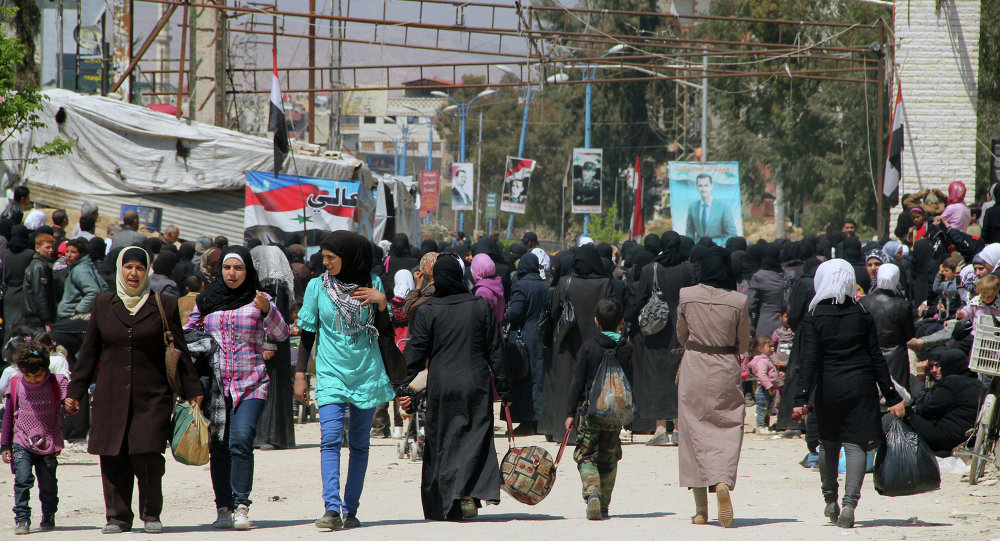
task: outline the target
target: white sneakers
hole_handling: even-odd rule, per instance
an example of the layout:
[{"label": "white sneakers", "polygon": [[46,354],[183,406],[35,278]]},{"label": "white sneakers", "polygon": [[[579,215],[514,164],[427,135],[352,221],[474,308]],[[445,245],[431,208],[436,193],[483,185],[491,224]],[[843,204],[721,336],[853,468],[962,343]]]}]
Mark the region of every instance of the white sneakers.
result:
[{"label": "white sneakers", "polygon": [[405,429],[402,427],[393,427],[392,432],[392,438],[397,439],[402,439],[404,434],[403,430]]},{"label": "white sneakers", "polygon": [[213,528],[220,529],[229,529],[233,527],[233,513],[226,507],[222,507],[217,509],[218,515],[217,520],[212,525]]},{"label": "white sneakers", "polygon": [[248,517],[249,507],[243,504],[239,504],[236,508],[233,518],[233,527],[237,530],[251,530],[252,524]]}]

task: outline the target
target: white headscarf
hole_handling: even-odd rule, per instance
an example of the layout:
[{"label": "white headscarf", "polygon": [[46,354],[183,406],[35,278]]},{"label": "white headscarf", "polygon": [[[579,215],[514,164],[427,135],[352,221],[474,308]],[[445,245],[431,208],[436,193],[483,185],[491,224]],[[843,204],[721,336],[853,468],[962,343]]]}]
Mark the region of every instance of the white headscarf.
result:
[{"label": "white headscarf", "polygon": [[594,244],[594,240],[590,237],[589,236],[581,235],[578,240],[577,246],[579,247],[583,246],[587,244]]},{"label": "white headscarf", "polygon": [[42,211],[38,209],[32,209],[27,215],[24,220],[25,227],[30,231],[36,231],[46,223],[46,214]]},{"label": "white headscarf", "polygon": [[[150,295],[149,268],[149,254],[140,247],[127,247],[118,254],[116,265],[116,293],[129,313],[134,316],[145,303]],[[145,266],[146,272],[142,281],[134,290],[129,288],[125,278],[123,269],[125,256],[129,255],[129,262],[136,256],[141,264]]]},{"label": "white headscarf", "polygon": [[551,264],[550,257],[547,252],[543,249],[539,247],[531,249],[531,253],[537,257],[539,262],[540,268],[547,270],[549,269]]},{"label": "white headscarf", "polygon": [[412,290],[416,288],[412,273],[406,269],[401,269],[395,273],[394,278],[393,296],[399,298],[403,298]]},{"label": "white headscarf", "polygon": [[1000,263],[1000,243],[993,243],[988,245],[974,257],[973,261],[974,263],[979,262],[983,263],[991,267],[991,271],[996,268],[998,263]]},{"label": "white headscarf", "polygon": [[849,298],[853,298],[856,292],[856,279],[853,267],[846,260],[837,258],[824,262],[817,267],[814,282],[816,292],[807,309],[811,312],[822,300],[832,299],[835,304],[842,304]]},{"label": "white headscarf", "polygon": [[959,276],[961,277],[961,281],[964,286],[974,285],[978,280],[975,274],[975,270],[973,265],[969,264],[962,268],[959,272]]},{"label": "white headscarf", "polygon": [[383,259],[388,256],[389,250],[391,246],[391,242],[383,239],[376,244],[382,249],[383,253]]},{"label": "white headscarf", "polygon": [[[294,299],[294,276],[285,253],[278,246],[265,246],[261,245],[254,248],[250,251],[253,264],[257,271],[259,281],[266,287],[271,283],[277,283],[287,289],[289,299]],[[226,259],[238,257],[238,254],[230,253],[226,255]]]},{"label": "white headscarf", "polygon": [[890,291],[895,291],[900,279],[900,268],[893,264],[887,263],[879,267],[877,274],[877,281],[876,286],[878,289],[882,289]]}]

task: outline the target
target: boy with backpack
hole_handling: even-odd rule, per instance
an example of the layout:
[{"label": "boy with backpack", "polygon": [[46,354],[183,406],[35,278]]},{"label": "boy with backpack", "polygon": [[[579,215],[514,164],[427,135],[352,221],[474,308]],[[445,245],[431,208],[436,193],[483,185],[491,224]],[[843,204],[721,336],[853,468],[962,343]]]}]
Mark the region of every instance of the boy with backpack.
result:
[{"label": "boy with backpack", "polygon": [[[610,403],[629,418],[634,409],[627,373],[632,355],[632,347],[621,334],[623,319],[623,307],[616,299],[602,299],[596,305],[595,320],[601,333],[582,344],[578,354],[567,406],[566,430],[579,429],[574,459],[577,463],[583,487],[582,494],[587,505],[586,516],[588,520],[600,520],[608,517],[609,505],[616,478],[618,461],[622,458],[620,431],[626,422],[612,425],[599,422],[588,411],[593,412],[593,404],[589,403],[592,387],[597,386],[600,393],[611,398]],[[599,369],[605,362],[621,367],[620,378],[602,376],[603,381],[595,381]],[[580,416],[579,425],[576,420],[579,408]]]},{"label": "boy with backpack", "polygon": [[54,529],[58,500],[58,489],[56,476],[57,458],[63,447],[62,416],[68,383],[66,377],[50,373],[48,356],[41,353],[34,343],[21,339],[13,344],[10,358],[16,363],[21,375],[13,378],[5,396],[5,408],[0,436],[0,455],[4,463],[10,464],[14,477],[14,491],[15,535],[29,534],[31,517],[30,492],[37,478],[42,509],[41,530],[46,531]]}]

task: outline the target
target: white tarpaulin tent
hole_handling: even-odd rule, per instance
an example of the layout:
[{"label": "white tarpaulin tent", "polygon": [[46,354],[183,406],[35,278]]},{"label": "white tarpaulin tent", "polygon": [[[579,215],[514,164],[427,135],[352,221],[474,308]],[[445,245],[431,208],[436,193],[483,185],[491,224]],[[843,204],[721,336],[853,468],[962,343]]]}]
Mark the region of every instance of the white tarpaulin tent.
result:
[{"label": "white tarpaulin tent", "polygon": [[419,244],[421,236],[420,225],[420,193],[418,183],[410,176],[375,175],[379,188],[376,196],[375,213],[371,238],[377,240],[384,238],[389,217],[387,195],[391,195],[394,205],[393,219],[396,233],[406,233],[412,243]]}]

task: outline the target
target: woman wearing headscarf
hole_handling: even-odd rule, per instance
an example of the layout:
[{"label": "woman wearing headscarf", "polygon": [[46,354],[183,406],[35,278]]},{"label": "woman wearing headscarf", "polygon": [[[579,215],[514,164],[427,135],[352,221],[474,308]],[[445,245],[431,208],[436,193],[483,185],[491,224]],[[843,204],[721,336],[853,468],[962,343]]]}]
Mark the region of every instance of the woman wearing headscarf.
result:
[{"label": "woman wearing headscarf", "polygon": [[[269,387],[265,404],[258,423],[254,446],[263,450],[286,449],[295,447],[293,416],[293,375],[291,365],[291,349],[289,340],[279,341],[266,340],[263,355],[269,381]],[[294,275],[285,253],[279,246],[256,246],[250,252],[263,291],[270,296],[284,321],[291,321],[290,311],[294,298]]]},{"label": "woman wearing headscarf", "polygon": [[784,303],[784,292],[787,281],[779,261],[780,249],[776,244],[772,243],[764,246],[760,264],[760,269],[751,276],[749,285],[751,302],[750,307],[751,314],[755,314],[755,335],[771,336],[775,329],[781,326],[780,319],[781,308]]},{"label": "woman wearing headscarf", "polygon": [[950,228],[966,233],[971,219],[971,212],[969,208],[965,203],[966,187],[964,183],[960,181],[954,181],[949,184],[948,198],[946,202],[947,206],[941,214],[941,218],[949,224]]},{"label": "woman wearing headscarf", "polygon": [[404,354],[408,369],[408,382],[427,367],[425,447],[422,469],[421,498],[425,518],[431,520],[458,520],[475,517],[483,504],[499,504],[500,474],[494,442],[491,376],[501,397],[507,402],[511,398],[502,355],[500,325],[487,301],[468,292],[461,267],[455,257],[442,255],[433,266],[435,296],[422,306],[411,323],[409,343]]},{"label": "woman wearing headscarf", "polygon": [[877,285],[877,276],[878,270],[886,261],[885,257],[882,250],[878,248],[872,248],[867,251],[865,255],[865,277],[858,276],[856,277],[858,285],[864,290],[866,294],[874,290]]},{"label": "woman wearing headscarf", "polygon": [[[613,298],[615,294],[612,278],[607,275],[594,245],[588,244],[576,249],[571,263],[573,272],[560,278],[554,289],[549,310],[553,321],[558,322],[562,314],[562,305],[564,298],[572,305],[575,313],[575,320],[561,342],[556,337],[553,341],[553,363],[545,378],[553,384],[546,385],[547,391],[554,394],[552,400],[544,398],[538,429],[552,441],[561,441],[565,433],[565,410],[563,405],[568,403],[577,353],[583,343],[599,333],[594,317],[597,302],[604,298]],[[570,435],[571,440],[576,436]],[[566,261],[564,256],[562,264]]]},{"label": "woman wearing headscarf", "polygon": [[[12,229],[11,237],[6,248],[0,257],[2,264],[2,276],[4,293],[3,298],[3,314],[5,337],[5,343],[12,337],[20,333],[24,320],[23,284],[25,273],[35,254],[34,247],[29,238],[28,229],[23,225],[15,225]],[[56,296],[62,297],[61,290]]]},{"label": "woman wearing headscarf", "polygon": [[[408,270],[401,269],[393,276],[393,296],[387,300],[390,308],[390,320],[393,330],[395,343],[401,351],[405,351],[406,342],[410,320],[404,310],[407,295],[416,288],[412,273]],[[393,400],[394,420],[391,421],[389,411],[389,402],[378,405],[374,415],[371,432],[371,437],[385,438],[392,437],[403,437],[403,419],[397,401]],[[427,252],[436,256],[436,252]],[[423,257],[427,257],[426,253]]]},{"label": "woman wearing headscarf", "polygon": [[422,241],[420,248],[421,256],[426,253],[433,252],[437,252],[438,248],[437,243],[432,239],[426,239]]},{"label": "woman wearing headscarf", "polygon": [[399,269],[412,269],[418,265],[418,258],[412,254],[413,249],[410,245],[407,235],[402,233],[397,233],[393,239],[384,263],[385,272],[388,277],[393,276]]},{"label": "woman wearing headscarf", "polygon": [[[325,514],[316,521],[316,527],[334,529],[359,527],[362,523],[357,518],[367,465],[372,422],[376,406],[392,399],[395,395],[385,370],[378,342],[379,332],[375,325],[377,313],[389,310],[381,279],[372,272],[373,246],[365,237],[346,231],[334,231],[320,244],[325,273],[309,282],[299,312],[299,326],[302,332],[295,378],[295,397],[301,402],[309,404],[309,393],[305,375],[312,348],[316,344],[316,400],[319,406],[321,429],[321,469]],[[349,410],[348,442],[350,453],[345,488],[341,496],[340,466],[341,445]]]},{"label": "woman wearing headscarf", "polygon": [[539,274],[542,279],[548,281],[553,273],[551,266],[551,260],[549,255],[544,249],[537,247],[532,249],[530,253],[536,256],[536,258],[539,263]]},{"label": "woman wearing headscarf", "polygon": [[176,265],[177,260],[177,256],[171,252],[165,251],[155,258],[152,268],[153,272],[150,275],[150,286],[152,291],[167,295],[171,295],[175,297],[180,297],[178,285],[170,277]]},{"label": "woman wearing headscarf", "polygon": [[474,284],[473,293],[477,296],[484,298],[489,302],[498,323],[503,321],[503,316],[506,305],[501,280],[497,275],[495,266],[489,255],[480,253],[474,257],[472,263],[472,272]]},{"label": "woman wearing headscarf", "polygon": [[[809,305],[809,311],[798,331],[801,335],[800,369],[795,387],[793,420],[798,421],[813,410],[817,419],[820,442],[819,465],[826,508],[823,514],[843,528],[852,528],[866,466],[866,453],[880,445],[883,437],[879,405],[879,390],[893,415],[900,417],[904,415],[904,404],[891,382],[888,368],[879,346],[877,326],[873,316],[854,300],[856,285],[854,270],[848,260],[834,259],[819,265],[814,281],[816,293]],[[843,509],[838,504],[838,456],[842,446],[845,450],[846,470]],[[807,406],[811,395],[815,406]]]},{"label": "woman wearing headscarf", "polygon": [[537,321],[542,312],[548,308],[549,284],[540,276],[538,259],[533,251],[523,255],[520,259],[517,272],[518,280],[512,287],[511,300],[506,312],[504,322],[510,325],[510,333],[520,332],[529,353],[530,378],[522,382],[512,383],[513,402],[511,406],[512,421],[520,423],[515,430],[515,435],[533,435],[537,433],[537,423],[540,412],[545,379],[544,350],[537,332]]},{"label": "woman wearing headscarf", "polygon": [[[312,277],[312,273],[305,262],[306,255],[306,251],[304,246],[300,244],[293,244],[287,248],[291,255],[289,261],[293,276],[293,286],[294,298],[296,302],[301,303],[305,289],[309,281]],[[378,262],[381,263],[381,257]]]},{"label": "woman wearing headscarf", "polygon": [[980,238],[985,244],[1000,242],[1000,206],[996,205],[996,201],[1000,201],[1000,183],[994,183],[989,189],[990,200],[982,205],[982,211],[981,226],[982,232]]},{"label": "woman wearing headscarf", "polygon": [[508,263],[504,256],[500,247],[495,240],[488,236],[484,236],[476,246],[475,255],[486,254],[493,261],[496,275],[500,278],[502,287],[503,296],[504,300],[510,297],[511,285],[511,274],[512,268]]},{"label": "woman wearing headscarf", "polygon": [[267,399],[270,384],[263,352],[266,339],[278,342],[288,340],[289,328],[272,299],[263,292],[251,254],[242,246],[229,246],[221,256],[222,267],[218,277],[196,298],[196,305],[184,328],[201,330],[211,335],[220,347],[212,362],[214,379],[207,418],[211,421],[210,468],[218,518],[212,525],[217,529],[250,530],[249,509],[254,467],[253,446],[259,419]]},{"label": "woman wearing headscarf", "polygon": [[[802,321],[807,314],[808,306],[815,294],[814,281],[816,270],[822,262],[819,257],[814,256],[806,259],[804,263],[802,277],[793,284],[788,299],[788,309],[787,318],[788,326],[795,334],[785,370],[787,382],[795,382],[800,368],[801,344],[801,335],[798,331]],[[796,429],[804,432],[808,452],[814,454],[813,458],[818,458],[817,449],[819,444],[814,419],[805,424],[792,420],[793,401],[785,399],[780,401],[776,426],[778,430],[791,430]]]},{"label": "woman wearing headscarf", "polygon": [[675,379],[680,360],[680,353],[673,353],[679,346],[676,335],[677,313],[680,291],[694,283],[694,269],[691,262],[681,260],[680,249],[681,237],[677,232],[669,231],[661,235],[662,252],[642,272],[636,291],[636,296],[627,304],[626,318],[637,326],[639,313],[651,299],[655,289],[659,290],[657,294],[669,307],[669,320],[666,326],[656,334],[644,335],[640,345],[633,357],[633,371],[635,375],[633,389],[640,416],[644,419],[655,420],[656,428],[647,445],[677,445],[676,427],[672,426],[677,418],[677,387]]},{"label": "woman wearing headscarf", "polygon": [[643,248],[650,253],[655,257],[662,251],[662,246],[660,237],[657,235],[652,233],[646,235],[643,239]]},{"label": "woman wearing headscarf", "polygon": [[199,263],[199,271],[205,282],[210,284],[214,282],[219,275],[220,268],[222,263],[222,252],[219,248],[211,247],[203,253]]},{"label": "woman wearing headscarf", "polygon": [[933,451],[949,453],[968,439],[967,432],[974,427],[979,408],[982,389],[976,374],[969,370],[969,356],[959,349],[947,349],[941,354],[937,364],[940,370],[938,378],[932,386],[915,395],[911,406],[907,407],[905,419],[908,423],[928,444]]},{"label": "woman wearing headscarf", "polygon": [[[148,276],[149,256],[142,248],[130,247],[120,251],[117,257],[116,292],[99,294],[74,369],[64,405],[69,413],[77,410],[92,384],[95,384],[92,405],[93,422],[88,441],[88,452],[100,456],[101,471],[107,522],[101,533],[118,533],[131,530],[134,515],[131,506],[132,486],[138,481],[140,516],[148,533],[163,531],[160,518],[163,502],[161,482],[165,466],[164,458],[165,444],[171,437],[171,415],[175,401],[167,379],[163,334],[165,326],[177,339],[175,343],[181,354],[178,371],[184,399],[196,404],[202,403],[203,390],[183,339],[176,298],[157,295],[150,291]],[[161,309],[166,316],[166,322],[161,317]]]},{"label": "woman wearing headscarf", "polygon": [[897,293],[900,271],[895,264],[883,264],[877,270],[876,285],[873,291],[861,299],[860,303],[874,318],[878,334],[879,346],[893,380],[908,390],[911,383],[907,342],[915,336],[914,320],[909,302]]},{"label": "woman wearing headscarf", "polygon": [[724,248],[715,246],[707,249],[697,263],[699,274],[698,284],[680,290],[677,312],[677,340],[684,351],[679,370],[678,398],[679,466],[681,486],[689,487],[694,495],[696,512],[692,519],[693,524],[706,524],[708,519],[708,490],[717,493],[719,524],[727,528],[734,522],[730,491],[735,488],[743,430],[745,403],[741,383],[738,354],[748,350],[752,336],[746,295],[734,291],[737,278],[732,268],[730,255]]}]

